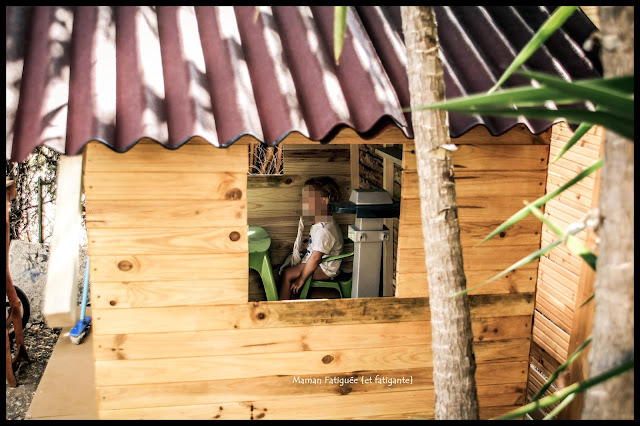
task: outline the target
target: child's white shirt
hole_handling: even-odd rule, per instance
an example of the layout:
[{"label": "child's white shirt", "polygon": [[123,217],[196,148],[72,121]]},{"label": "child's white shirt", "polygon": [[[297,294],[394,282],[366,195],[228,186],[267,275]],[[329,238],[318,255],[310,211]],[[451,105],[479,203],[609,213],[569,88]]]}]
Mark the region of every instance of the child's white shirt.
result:
[{"label": "child's white shirt", "polygon": [[[311,227],[309,241],[305,255],[300,263],[305,263],[308,259],[313,251],[319,251],[323,253],[323,258],[334,256],[342,253],[343,245],[343,237],[340,228],[331,216],[329,221],[314,223]],[[329,278],[337,276],[340,270],[341,259],[320,263],[320,267]]]}]

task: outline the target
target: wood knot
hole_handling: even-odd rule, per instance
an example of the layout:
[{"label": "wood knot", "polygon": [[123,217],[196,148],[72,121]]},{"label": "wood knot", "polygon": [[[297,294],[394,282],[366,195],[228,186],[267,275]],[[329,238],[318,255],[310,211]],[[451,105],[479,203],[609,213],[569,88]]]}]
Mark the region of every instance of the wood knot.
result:
[{"label": "wood knot", "polygon": [[129,261],[125,260],[122,261],[118,263],[118,268],[123,271],[128,271],[132,269],[133,268],[133,264]]},{"label": "wood knot", "polygon": [[285,184],[287,184],[287,185],[292,183],[294,181],[290,178],[288,178],[285,180]]},{"label": "wood knot", "polygon": [[266,318],[266,314],[262,312],[259,312],[256,316],[256,317],[258,320],[262,320]]},{"label": "wood knot", "polygon": [[235,231],[234,231],[229,234],[229,239],[234,242],[239,240],[241,236],[239,232]]},{"label": "wood knot", "polygon": [[327,355],[322,358],[322,362],[325,364],[327,364],[331,363],[334,359],[334,357],[330,355]]},{"label": "wood knot", "polygon": [[242,192],[239,188],[234,188],[230,190],[225,194],[225,198],[229,200],[238,200],[242,198]]},{"label": "wood knot", "polygon": [[112,300],[108,303],[112,306],[116,306],[117,303],[116,300]]},{"label": "wood knot", "polygon": [[502,231],[504,232],[500,232],[499,234],[500,238],[504,238],[506,236],[506,232]]}]

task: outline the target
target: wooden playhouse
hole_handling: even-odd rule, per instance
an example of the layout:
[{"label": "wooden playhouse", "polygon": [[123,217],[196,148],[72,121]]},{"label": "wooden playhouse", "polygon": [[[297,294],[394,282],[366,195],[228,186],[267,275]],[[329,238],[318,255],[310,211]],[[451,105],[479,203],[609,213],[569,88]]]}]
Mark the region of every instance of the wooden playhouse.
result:
[{"label": "wooden playhouse", "polygon": [[[307,136],[289,122],[288,131],[278,133],[284,171],[277,175],[248,175],[251,146],[261,140],[249,131],[224,148],[211,144],[212,137],[193,137],[197,130],[206,131],[206,117],[217,105],[199,109],[199,95],[186,79],[187,93],[165,81],[167,120],[140,109],[140,126],[123,130],[108,121],[73,127],[80,144],[66,152],[82,154],[72,175],[84,186],[89,256],[96,388],[101,419],[388,419],[433,418],[434,397],[432,379],[429,298],[422,241],[416,161],[410,127],[397,112],[390,121],[387,109],[377,116],[373,127],[358,128],[362,122],[331,127],[324,137],[312,136],[320,124],[307,121]],[[336,299],[331,296],[307,301],[266,301],[259,278],[248,268],[248,225],[262,226],[271,236],[271,257],[275,271],[290,251],[296,233],[302,184],[308,177],[329,174],[341,184],[345,200],[353,188],[380,187],[400,202],[400,218],[386,220],[394,238],[383,256],[389,283],[378,298]],[[465,270],[469,285],[485,280],[541,246],[542,225],[530,217],[480,247],[474,245],[511,214],[546,192],[552,127],[541,123],[493,122],[477,116],[451,140],[460,148],[453,155]],[[538,262],[533,262],[470,294],[480,418],[491,418],[526,402]],[[191,15],[180,8],[168,8],[155,18],[162,29],[191,16],[200,24],[211,12],[216,23],[230,9],[199,8]],[[235,14],[249,68],[261,53],[243,28],[255,12],[236,8]],[[345,54],[355,57],[361,29],[367,27],[367,8],[357,8],[364,26],[348,24],[354,39],[346,42]],[[146,9],[116,10],[113,21],[124,27],[128,19],[150,18]],[[258,23],[268,28],[290,10],[260,9]],[[185,92],[195,119],[191,122],[176,112]],[[278,112],[260,110],[259,78],[252,74],[258,115],[262,119]],[[322,34],[322,22],[331,22],[331,10],[311,8]],[[81,11],[108,28],[102,10]],[[69,123],[75,123],[73,105],[83,103],[69,94]],[[344,234],[354,215],[336,215]],[[159,124],[170,143],[160,143],[152,123]],[[161,53],[175,47],[160,32]],[[153,82],[153,72],[145,67],[141,81]],[[308,24],[307,9],[299,11],[300,22]],[[164,72],[175,65],[162,56]],[[95,117],[101,111],[88,96]],[[203,41],[204,63],[211,68]],[[263,122],[266,141],[271,126]],[[142,84],[141,94],[154,92]],[[280,34],[283,46],[290,35]],[[108,135],[123,143],[111,144]],[[491,134],[496,125],[504,131]],[[309,112],[303,99],[301,110]],[[210,87],[220,83],[209,79]]]}]

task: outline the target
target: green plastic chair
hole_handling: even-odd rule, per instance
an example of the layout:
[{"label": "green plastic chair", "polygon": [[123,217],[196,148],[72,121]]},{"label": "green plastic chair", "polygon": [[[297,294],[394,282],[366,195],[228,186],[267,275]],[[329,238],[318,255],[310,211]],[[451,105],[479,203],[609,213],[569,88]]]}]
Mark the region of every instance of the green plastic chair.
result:
[{"label": "green plastic chair", "polygon": [[268,301],[278,301],[279,299],[269,253],[271,239],[267,232],[262,227],[250,225],[248,233],[249,259],[249,267],[255,270],[260,274],[266,295]]},{"label": "green plastic chair", "polygon": [[[313,274],[308,277],[301,289],[299,299],[306,299],[310,288],[331,288],[337,290],[339,293],[341,298],[351,298],[352,282],[352,274],[341,273],[332,280],[313,280]],[[323,259],[322,262],[341,259],[348,257],[353,256],[354,252],[328,257]]]}]

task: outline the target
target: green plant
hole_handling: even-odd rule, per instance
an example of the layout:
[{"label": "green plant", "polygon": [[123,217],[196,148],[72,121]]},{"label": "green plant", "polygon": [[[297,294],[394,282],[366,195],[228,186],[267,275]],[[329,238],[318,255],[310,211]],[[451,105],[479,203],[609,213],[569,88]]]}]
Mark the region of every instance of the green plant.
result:
[{"label": "green plant", "polygon": [[[605,79],[592,79],[575,82],[569,82],[544,74],[521,71],[517,73],[540,83],[539,87],[516,88],[496,92],[500,85],[514,73],[546,39],[564,23],[578,7],[559,7],[518,55],[498,81],[487,93],[446,101],[431,105],[409,108],[405,110],[424,109],[444,109],[461,113],[548,119],[580,124],[575,133],[552,162],[556,161],[566,152],[596,123],[633,141],[634,137],[634,75]],[[581,257],[592,269],[596,269],[596,255],[581,244],[573,235],[587,226],[587,219],[564,230],[545,217],[538,208],[602,166],[602,158],[554,191],[530,203],[490,233],[480,244],[485,242],[522,219],[531,213],[548,226],[559,238],[551,244],[527,256],[493,277],[479,285],[451,295],[455,297],[488,283],[521,266],[538,258],[561,243],[565,243],[569,250]],[[548,397],[540,398],[563,370],[576,359],[589,342],[590,337],[569,359],[558,368],[532,399],[531,403],[497,418],[502,419],[512,419],[552,404],[559,403],[544,419],[553,418],[574,399],[576,394],[634,367],[634,361],[630,360],[597,376],[569,386]],[[575,108],[574,104],[581,102],[593,107],[586,109]],[[552,109],[545,107],[550,100],[558,107]]]}]

